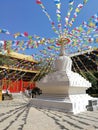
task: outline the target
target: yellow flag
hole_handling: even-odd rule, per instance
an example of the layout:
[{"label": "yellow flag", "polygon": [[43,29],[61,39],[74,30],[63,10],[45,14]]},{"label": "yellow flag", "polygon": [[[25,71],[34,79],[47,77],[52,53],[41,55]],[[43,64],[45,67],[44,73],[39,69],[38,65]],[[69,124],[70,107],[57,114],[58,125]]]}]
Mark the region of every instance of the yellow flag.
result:
[{"label": "yellow flag", "polygon": [[94,27],[95,27],[95,25],[92,21],[91,23],[90,21],[89,26]]},{"label": "yellow flag", "polygon": [[58,7],[56,8],[60,9],[61,5],[60,3],[55,5]]},{"label": "yellow flag", "polygon": [[77,8],[76,7],[76,12],[80,13],[79,12],[81,11]]},{"label": "yellow flag", "polygon": [[96,42],[98,43],[98,38],[96,38]]}]

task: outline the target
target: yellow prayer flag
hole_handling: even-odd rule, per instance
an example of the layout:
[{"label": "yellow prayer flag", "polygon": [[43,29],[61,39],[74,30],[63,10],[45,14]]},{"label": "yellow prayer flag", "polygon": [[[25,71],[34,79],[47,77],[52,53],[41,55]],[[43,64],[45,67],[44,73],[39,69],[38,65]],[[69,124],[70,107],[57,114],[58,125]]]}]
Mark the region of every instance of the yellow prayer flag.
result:
[{"label": "yellow prayer flag", "polygon": [[77,8],[76,7],[76,12],[80,13],[79,12],[81,11]]},{"label": "yellow prayer flag", "polygon": [[96,42],[98,43],[98,38],[96,38]]},{"label": "yellow prayer flag", "polygon": [[60,3],[55,5],[58,7],[56,8],[60,9],[61,5]]},{"label": "yellow prayer flag", "polygon": [[89,26],[94,27],[95,27],[95,25],[92,21],[91,23],[90,21]]}]

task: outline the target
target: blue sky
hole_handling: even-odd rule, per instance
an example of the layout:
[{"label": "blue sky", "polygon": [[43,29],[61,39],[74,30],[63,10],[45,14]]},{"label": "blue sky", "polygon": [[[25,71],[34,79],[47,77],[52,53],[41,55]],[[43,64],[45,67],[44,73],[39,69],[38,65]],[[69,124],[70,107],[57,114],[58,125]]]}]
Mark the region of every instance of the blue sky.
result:
[{"label": "blue sky", "polygon": [[[45,37],[45,36],[50,37],[54,36],[55,35],[51,28],[51,25],[48,19],[42,11],[39,5],[36,4],[35,0],[0,0],[0,28],[3,29],[3,28],[7,29],[12,33],[20,32],[24,32],[26,31],[31,34],[36,34]],[[87,20],[89,17],[98,12],[98,0],[89,0],[89,1],[81,11],[76,20],[74,24],[74,26],[77,26],[81,24],[83,20]],[[42,0],[42,1],[46,8],[48,13],[49,13],[54,22],[56,22],[56,16],[55,9],[55,5],[53,0]],[[65,17],[67,13],[68,3],[69,0],[61,0],[62,4],[62,11],[61,16],[62,14],[62,21],[64,21],[64,17]],[[79,3],[83,1],[81,0],[75,0],[75,5],[77,5],[77,1]],[[1,36],[0,39],[2,38]]]},{"label": "blue sky", "polygon": [[[14,33],[19,32],[24,33],[22,32],[27,32],[31,35],[35,34],[40,36],[43,37],[47,37],[49,38],[56,37],[56,35],[51,28],[51,25],[47,17],[42,11],[42,10],[39,5],[36,4],[35,0],[0,0],[0,29],[6,29],[10,31],[10,32],[14,34]],[[78,26],[85,20],[86,21],[93,15],[98,12],[98,0],[89,0],[88,2],[83,8],[79,14],[75,22],[73,27]],[[56,12],[56,6],[55,8],[54,0],[42,0],[42,2],[46,8],[48,13],[49,13],[54,22],[57,23],[56,15],[55,10]],[[70,0],[61,0],[61,7],[62,23],[63,26],[64,22],[64,17],[66,16],[68,8],[68,1]],[[13,39],[11,36],[8,36],[0,34],[0,40]],[[83,0],[75,0],[75,4],[74,9],[78,4],[83,2]]]}]

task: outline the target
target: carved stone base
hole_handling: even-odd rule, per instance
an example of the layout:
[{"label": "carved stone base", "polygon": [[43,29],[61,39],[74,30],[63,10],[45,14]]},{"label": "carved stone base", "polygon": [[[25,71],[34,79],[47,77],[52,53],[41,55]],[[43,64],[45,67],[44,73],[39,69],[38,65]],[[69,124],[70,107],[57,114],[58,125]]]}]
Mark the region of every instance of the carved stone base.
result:
[{"label": "carved stone base", "polygon": [[93,111],[98,110],[98,98],[94,98],[91,100],[89,100],[89,102],[87,106],[87,110],[89,111]]}]

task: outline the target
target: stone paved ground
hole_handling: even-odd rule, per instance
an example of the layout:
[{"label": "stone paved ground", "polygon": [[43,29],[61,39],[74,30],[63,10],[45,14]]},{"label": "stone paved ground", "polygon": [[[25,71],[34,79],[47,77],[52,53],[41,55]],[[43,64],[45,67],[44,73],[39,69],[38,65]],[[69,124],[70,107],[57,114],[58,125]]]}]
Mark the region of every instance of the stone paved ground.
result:
[{"label": "stone paved ground", "polygon": [[13,100],[9,101],[6,101],[0,102],[0,130],[98,130],[98,111],[89,112],[91,111],[84,112],[76,115],[74,115],[70,114],[56,111],[35,108],[31,106],[32,102],[32,100],[25,97],[21,95],[17,95],[19,96],[15,96]]}]

